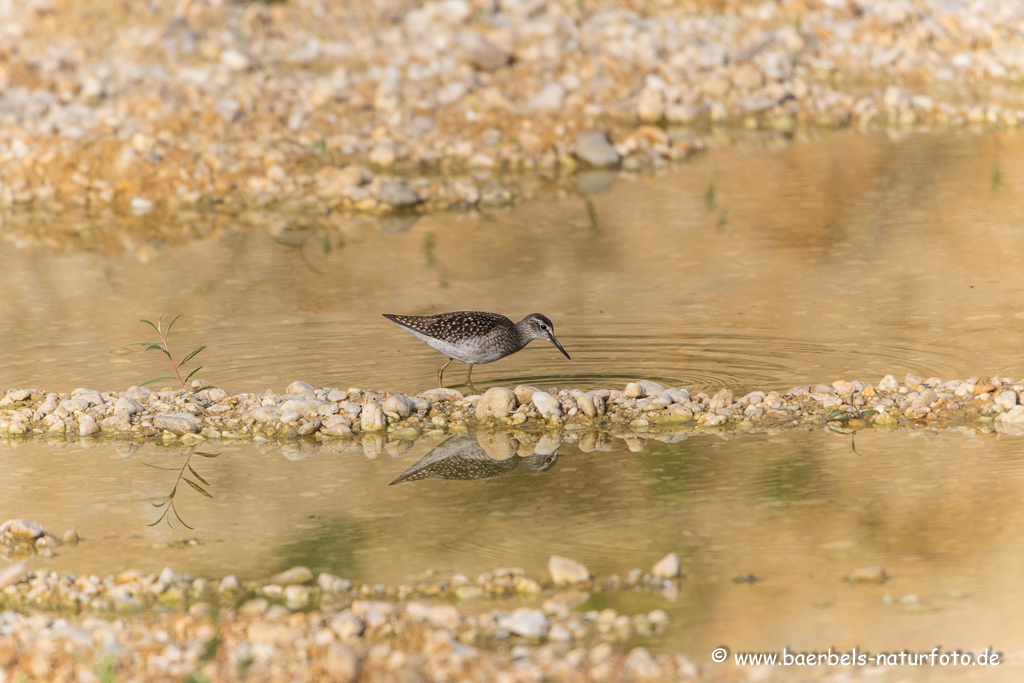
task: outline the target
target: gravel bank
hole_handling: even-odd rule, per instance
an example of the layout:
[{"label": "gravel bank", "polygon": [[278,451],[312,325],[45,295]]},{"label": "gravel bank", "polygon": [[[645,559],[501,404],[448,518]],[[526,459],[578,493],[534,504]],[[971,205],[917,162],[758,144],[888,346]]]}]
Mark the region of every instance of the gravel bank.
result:
[{"label": "gravel bank", "polygon": [[579,167],[594,167],[633,172],[659,169],[700,149],[697,132],[719,123],[786,134],[812,126],[1017,127],[1024,119],[1024,104],[1015,86],[1024,76],[1024,14],[1016,4],[990,0],[950,3],[926,0],[802,2],[579,2],[575,0],[440,0],[420,5],[402,0],[372,3],[301,0],[267,4],[204,0],[169,3],[0,1],[0,205],[60,210],[72,207],[116,206],[142,214],[158,207],[280,205],[304,211],[411,211],[510,204],[530,192],[528,178],[571,174]]},{"label": "gravel bank", "polygon": [[552,452],[564,441],[576,442],[586,452],[601,448],[608,437],[625,439],[632,450],[642,448],[646,439],[674,440],[698,433],[766,432],[821,427],[838,430],[917,428],[966,429],[1024,435],[1024,382],[998,377],[973,377],[962,380],[923,379],[908,373],[901,384],[890,374],[874,385],[866,382],[838,380],[829,385],[801,386],[785,391],[754,391],[738,398],[727,387],[710,396],[641,379],[620,389],[579,390],[551,388],[548,392],[532,386],[498,387],[467,396],[454,389],[437,388],[414,395],[358,389],[316,388],[300,380],[289,385],[284,393],[236,394],[212,387],[187,396],[182,390],[133,387],[122,393],[79,388],[66,395],[35,389],[10,389],[0,397],[0,434],[11,440],[39,438],[61,443],[113,438],[128,447],[148,440],[187,446],[226,440],[246,440],[316,447],[364,450],[369,457],[410,446],[417,439],[476,432],[511,437],[482,440],[481,446],[494,458]]},{"label": "gravel bank", "polygon": [[[691,680],[698,669],[684,656],[653,655],[638,642],[663,634],[670,619],[662,609],[629,616],[610,609],[583,613],[573,610],[593,592],[624,590],[678,591],[679,558],[670,554],[647,573],[636,568],[625,577],[592,578],[584,566],[567,558],[551,557],[550,576],[534,580],[518,569],[501,568],[472,579],[462,575],[412,586],[355,586],[346,579],[297,566],[262,582],[242,582],[232,575],[215,582],[166,569],[154,576],[131,570],[110,577],[62,576],[44,571],[30,571],[24,561],[0,571],[0,665],[0,680],[93,680],[107,669],[121,679],[200,675],[211,681],[243,677],[247,680],[499,680],[500,672],[512,672],[512,680]],[[501,599],[503,608],[484,610],[481,603]],[[476,603],[474,614],[467,614],[456,605]],[[26,534],[34,523],[14,519]]]}]

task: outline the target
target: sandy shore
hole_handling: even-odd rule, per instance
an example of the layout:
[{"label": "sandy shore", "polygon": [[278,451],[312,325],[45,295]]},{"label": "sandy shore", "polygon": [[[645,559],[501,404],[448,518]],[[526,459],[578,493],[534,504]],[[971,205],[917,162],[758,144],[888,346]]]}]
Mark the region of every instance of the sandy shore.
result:
[{"label": "sandy shore", "polygon": [[532,192],[532,178],[566,176],[585,166],[637,173],[662,168],[699,150],[709,127],[722,125],[782,134],[812,127],[1017,127],[1024,119],[1024,104],[1012,86],[1024,76],[1024,21],[1015,5],[999,2],[899,2],[671,3],[494,0],[374,3],[303,0],[268,4],[191,0],[174,3],[75,2],[0,3],[0,205],[48,209],[114,206],[142,213],[161,207],[272,205],[303,211],[410,211],[509,204]]}]

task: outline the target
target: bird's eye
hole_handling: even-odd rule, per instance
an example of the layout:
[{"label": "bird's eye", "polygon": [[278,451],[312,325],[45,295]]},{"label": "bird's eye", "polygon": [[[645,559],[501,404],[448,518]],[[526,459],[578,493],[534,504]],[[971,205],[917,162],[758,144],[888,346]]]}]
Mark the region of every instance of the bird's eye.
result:
[{"label": "bird's eye", "polygon": [[546,330],[548,329],[546,325],[542,323],[539,325],[540,329],[547,331]]}]

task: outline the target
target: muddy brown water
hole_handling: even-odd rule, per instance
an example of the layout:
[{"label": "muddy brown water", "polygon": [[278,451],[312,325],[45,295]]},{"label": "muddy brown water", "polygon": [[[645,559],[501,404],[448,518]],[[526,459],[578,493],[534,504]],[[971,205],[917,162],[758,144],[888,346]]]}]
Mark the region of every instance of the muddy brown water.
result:
[{"label": "muddy brown water", "polygon": [[[123,389],[166,372],[156,354],[121,354],[123,344],[148,338],[137,318],[184,313],[170,341],[184,352],[204,343],[202,379],[233,392],[276,390],[297,379],[319,386],[378,388],[411,393],[431,387],[442,357],[379,315],[473,309],[549,315],[572,362],[544,343],[474,372],[477,389],[528,381],[546,387],[614,387],[643,376],[698,391],[776,389],[843,378],[876,382],[886,373],[952,378],[1024,375],[1020,344],[1024,315],[1023,139],[1000,135],[895,136],[846,134],[713,150],[670,172],[502,211],[385,222],[337,217],[224,217],[197,240],[187,216],[156,231],[132,231],[132,218],[104,231],[101,219],[57,222],[8,214],[0,230],[0,387]],[[59,572],[108,574],[132,567],[156,572],[166,565],[201,576],[261,578],[298,563],[372,583],[407,583],[430,572],[468,574],[514,565],[541,576],[551,553],[575,557],[599,575],[622,574],[677,551],[687,574],[675,599],[640,592],[593,596],[580,609],[610,606],[627,613],[661,607],[673,614],[673,626],[656,647],[708,661],[712,647],[818,650],[856,646],[869,650],[998,648],[1008,654],[1024,651],[1024,593],[1019,584],[1024,508],[1024,440],[966,433],[861,433],[854,453],[848,437],[820,432],[693,438],[673,444],[650,441],[636,453],[614,438],[606,451],[584,453],[569,441],[543,472],[521,464],[503,476],[476,480],[431,479],[387,486],[440,442],[429,440],[380,452],[285,449],[272,445],[218,443],[219,458],[197,463],[215,498],[186,494],[178,509],[194,529],[145,526],[156,518],[152,503],[170,490],[172,473],[144,465],[181,466],[181,454],[149,444],[131,455],[110,445],[0,444],[0,518],[27,517],[58,533],[75,525],[85,540],[41,565]],[[893,578],[882,585],[851,585],[841,580],[850,570],[879,565]],[[957,679],[978,673],[899,671],[915,680]],[[445,375],[457,385],[465,367],[454,363]],[[603,180],[593,175],[580,181],[591,190]]]}]

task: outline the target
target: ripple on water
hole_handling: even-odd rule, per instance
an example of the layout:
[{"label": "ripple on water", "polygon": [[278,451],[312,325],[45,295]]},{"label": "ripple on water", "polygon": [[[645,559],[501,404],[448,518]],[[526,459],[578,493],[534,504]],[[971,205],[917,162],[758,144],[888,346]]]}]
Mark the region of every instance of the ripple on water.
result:
[{"label": "ripple on water", "polygon": [[959,377],[961,362],[953,351],[935,344],[923,349],[891,344],[832,344],[792,339],[757,330],[692,330],[669,339],[657,334],[602,334],[574,338],[573,373],[492,378],[494,383],[543,379],[546,383],[576,387],[611,387],[641,378],[698,391],[712,392],[726,386],[739,393],[759,389],[783,390],[802,384],[829,383],[839,378],[858,379],[876,383],[886,374],[912,373],[949,379]]},{"label": "ripple on water", "polygon": [[[535,384],[547,388],[618,388],[639,378],[710,393],[727,386],[739,394],[754,390],[783,390],[802,384],[829,383],[840,378],[877,382],[884,374],[914,374],[952,379],[963,377],[963,351],[933,343],[916,347],[885,340],[832,343],[794,339],[763,330],[691,328],[679,331],[659,326],[651,330],[583,318],[563,326],[573,331],[563,342],[574,358],[570,362],[537,341],[520,354],[473,371],[478,391],[497,385]],[[385,388],[413,393],[436,386],[436,371],[445,357],[411,338],[382,338],[377,321],[360,319],[356,320],[322,320],[236,326],[225,323],[190,331],[190,336],[209,345],[203,355],[202,380],[233,392],[281,389],[296,378],[320,386]],[[80,342],[60,343],[45,350],[61,360],[53,363],[30,362],[28,358],[45,356],[42,346],[0,366],[6,376],[28,378],[29,385],[65,392],[77,386],[93,386],[99,389],[127,387],[165,372],[166,368],[156,354],[80,353]],[[464,390],[465,365],[453,364],[445,374],[446,384]],[[965,374],[978,374],[974,366]]]}]

